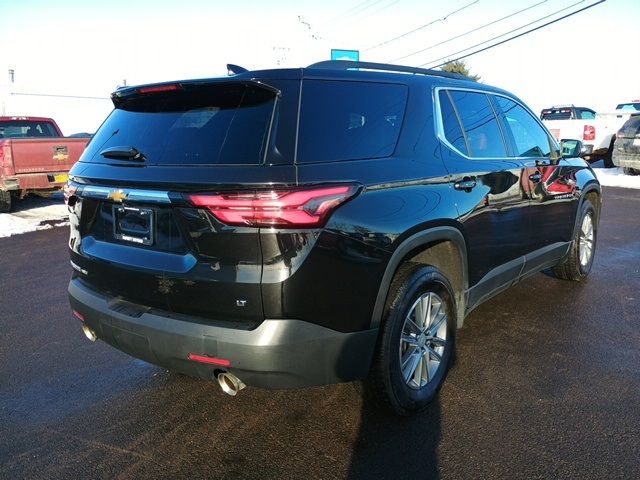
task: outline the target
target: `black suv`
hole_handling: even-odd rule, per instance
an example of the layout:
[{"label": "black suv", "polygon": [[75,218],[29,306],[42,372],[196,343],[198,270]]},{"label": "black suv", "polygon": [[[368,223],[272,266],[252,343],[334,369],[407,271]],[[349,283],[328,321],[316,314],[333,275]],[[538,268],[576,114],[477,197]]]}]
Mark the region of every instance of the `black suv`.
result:
[{"label": "black suv", "polygon": [[455,331],[473,307],[525,277],[550,266],[561,279],[582,280],[592,266],[601,201],[600,185],[589,165],[579,158],[568,158],[533,113],[513,94],[442,72],[374,63],[322,62],[305,68],[239,72],[226,77],[121,88],[111,96],[115,107],[72,170],[67,192],[71,221],[70,249],[73,274],[68,290],[72,309],[90,340],[98,338],[138,358],[197,377],[217,380],[225,392],[234,394],[246,385],[268,388],[291,388],[362,379],[391,408],[402,415],[422,409],[437,394],[452,360]]}]

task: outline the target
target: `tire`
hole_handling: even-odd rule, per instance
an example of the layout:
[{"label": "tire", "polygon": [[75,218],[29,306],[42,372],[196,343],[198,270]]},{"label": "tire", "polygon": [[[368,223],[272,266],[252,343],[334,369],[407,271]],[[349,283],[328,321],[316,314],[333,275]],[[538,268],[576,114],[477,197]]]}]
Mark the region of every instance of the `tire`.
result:
[{"label": "tire", "polygon": [[628,167],[623,167],[623,170],[624,174],[633,176],[638,175],[640,174],[640,170]]},{"label": "tire", "polygon": [[616,166],[615,165],[612,158],[614,146],[615,139],[615,135],[611,141],[609,148],[606,154],[603,158],[604,162],[604,167],[607,168],[613,168]]},{"label": "tire", "polygon": [[388,296],[383,319],[370,373],[365,384],[367,389],[381,405],[399,415],[409,415],[425,409],[436,397],[445,379],[454,354],[456,325],[454,291],[446,277],[436,268],[408,262],[400,268],[393,281]]},{"label": "tire", "polygon": [[11,209],[11,193],[8,191],[0,190],[0,213],[6,213],[10,211]]},{"label": "tire", "polygon": [[582,204],[579,211],[579,219],[574,234],[573,241],[566,259],[552,269],[557,278],[566,280],[581,281],[588,276],[593,263],[597,238],[597,213],[594,206],[589,200],[585,199]]}]

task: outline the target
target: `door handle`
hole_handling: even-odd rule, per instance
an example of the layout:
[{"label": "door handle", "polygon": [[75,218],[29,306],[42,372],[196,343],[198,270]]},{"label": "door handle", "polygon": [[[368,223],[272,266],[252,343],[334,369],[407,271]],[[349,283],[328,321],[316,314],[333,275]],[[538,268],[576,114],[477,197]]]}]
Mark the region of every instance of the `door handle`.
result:
[{"label": "door handle", "polygon": [[542,175],[540,171],[536,171],[536,172],[528,176],[529,180],[535,183],[537,183],[541,181],[542,179]]},{"label": "door handle", "polygon": [[476,181],[474,177],[464,177],[463,179],[454,183],[454,189],[469,192],[476,186]]}]

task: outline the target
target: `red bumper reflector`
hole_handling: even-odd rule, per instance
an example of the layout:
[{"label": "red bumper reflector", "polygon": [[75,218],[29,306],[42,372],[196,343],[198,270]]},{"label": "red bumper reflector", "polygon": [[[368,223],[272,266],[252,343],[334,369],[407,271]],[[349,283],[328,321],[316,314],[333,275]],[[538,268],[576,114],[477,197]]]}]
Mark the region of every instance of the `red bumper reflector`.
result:
[{"label": "red bumper reflector", "polygon": [[205,356],[192,353],[189,353],[188,358],[190,360],[202,363],[216,365],[226,367],[232,366],[230,360],[213,357]]},{"label": "red bumper reflector", "polygon": [[81,321],[83,322],[85,321],[85,317],[79,312],[75,310],[72,310],[73,315]]}]

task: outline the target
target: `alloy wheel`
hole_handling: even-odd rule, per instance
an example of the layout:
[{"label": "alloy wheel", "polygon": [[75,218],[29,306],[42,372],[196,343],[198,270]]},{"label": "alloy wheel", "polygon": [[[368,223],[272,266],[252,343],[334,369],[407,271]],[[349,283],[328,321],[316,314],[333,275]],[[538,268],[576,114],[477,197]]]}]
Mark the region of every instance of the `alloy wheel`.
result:
[{"label": "alloy wheel", "polygon": [[410,388],[419,389],[423,387],[433,379],[441,365],[444,352],[447,345],[447,327],[448,321],[444,302],[436,293],[426,292],[414,303],[405,319],[402,330],[399,351],[402,376],[405,382]]},{"label": "alloy wheel", "polygon": [[579,239],[579,257],[581,266],[584,267],[588,265],[592,257],[594,241],[594,232],[592,216],[590,213],[585,215],[582,222]]}]

